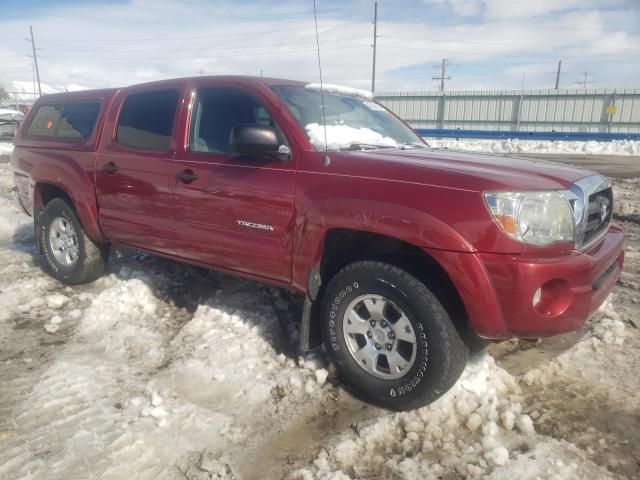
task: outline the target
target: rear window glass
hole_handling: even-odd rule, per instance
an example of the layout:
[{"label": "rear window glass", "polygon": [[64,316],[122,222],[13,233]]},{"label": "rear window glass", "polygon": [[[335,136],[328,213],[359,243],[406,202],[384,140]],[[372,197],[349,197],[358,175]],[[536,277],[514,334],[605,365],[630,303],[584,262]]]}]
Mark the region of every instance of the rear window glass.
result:
[{"label": "rear window glass", "polygon": [[83,101],[81,102],[70,102],[53,105],[43,105],[38,108],[30,125],[27,131],[27,135],[31,136],[48,137],[54,139],[84,139],[90,137],[93,131],[100,109],[100,102],[94,101]]},{"label": "rear window glass", "polygon": [[62,105],[43,105],[38,108],[30,125],[27,131],[28,135],[49,137],[53,138],[55,134],[61,115],[62,109]]},{"label": "rear window glass", "polygon": [[174,119],[179,95],[177,91],[161,91],[129,95],[122,108],[117,129],[116,141],[121,144],[132,148],[145,150],[164,151],[168,150],[170,146]]},{"label": "rear window glass", "polygon": [[100,109],[100,104],[96,102],[65,103],[56,133],[56,137],[63,138],[87,138],[92,134]]}]

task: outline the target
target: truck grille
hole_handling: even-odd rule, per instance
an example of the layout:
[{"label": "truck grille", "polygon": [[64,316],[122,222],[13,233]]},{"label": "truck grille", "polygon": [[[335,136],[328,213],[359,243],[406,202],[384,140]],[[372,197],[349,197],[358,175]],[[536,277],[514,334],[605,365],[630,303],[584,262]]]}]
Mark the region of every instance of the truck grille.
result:
[{"label": "truck grille", "polygon": [[587,219],[585,227],[583,242],[585,244],[589,243],[607,229],[611,220],[613,200],[612,190],[610,186],[609,188],[593,194],[589,196],[588,200]]},{"label": "truck grille", "polygon": [[580,249],[586,249],[606,233],[612,218],[613,208],[613,196],[611,184],[609,180],[599,175],[594,175],[582,179],[574,183],[567,194],[567,198],[572,208],[574,218],[576,247]]}]

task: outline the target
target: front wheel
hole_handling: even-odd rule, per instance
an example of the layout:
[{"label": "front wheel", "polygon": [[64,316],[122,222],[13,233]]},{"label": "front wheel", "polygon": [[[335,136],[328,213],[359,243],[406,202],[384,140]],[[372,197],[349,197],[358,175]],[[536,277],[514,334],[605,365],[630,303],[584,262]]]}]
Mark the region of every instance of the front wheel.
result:
[{"label": "front wheel", "polygon": [[47,269],[50,275],[64,283],[71,284],[80,284],[90,282],[105,274],[108,257],[108,246],[95,243],[87,236],[72,207],[63,200],[56,198],[47,203],[38,221],[37,240],[44,255]]},{"label": "front wheel", "polygon": [[346,266],[331,280],[324,294],[321,322],[325,345],[343,380],[371,403],[394,410],[409,410],[433,402],[452,387],[464,370],[469,353],[468,348],[460,337],[447,313],[438,300],[425,285],[404,270],[390,264],[374,261],[359,261]]}]

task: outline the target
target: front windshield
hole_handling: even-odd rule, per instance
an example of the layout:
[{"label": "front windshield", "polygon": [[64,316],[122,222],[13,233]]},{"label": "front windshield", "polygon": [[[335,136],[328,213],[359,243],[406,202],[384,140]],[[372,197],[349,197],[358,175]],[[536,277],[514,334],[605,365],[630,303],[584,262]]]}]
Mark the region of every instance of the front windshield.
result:
[{"label": "front windshield", "polygon": [[[372,101],[356,96],[325,92],[324,97],[326,128],[326,148],[332,150],[407,147],[425,147],[424,141],[382,106]],[[281,85],[271,87],[285,103],[305,131],[312,145],[320,150],[325,150],[325,132],[323,127],[322,98],[320,91],[308,89],[300,85]]]}]

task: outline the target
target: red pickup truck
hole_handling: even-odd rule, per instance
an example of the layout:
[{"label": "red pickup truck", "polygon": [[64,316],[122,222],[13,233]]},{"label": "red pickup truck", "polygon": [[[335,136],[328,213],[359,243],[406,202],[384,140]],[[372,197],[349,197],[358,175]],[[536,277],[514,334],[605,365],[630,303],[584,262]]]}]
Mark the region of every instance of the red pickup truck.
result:
[{"label": "red pickup truck", "polygon": [[393,409],[409,409],[429,403],[447,391],[463,372],[472,344],[480,338],[540,337],[578,329],[605,299],[621,272],[623,261],[623,231],[611,224],[613,201],[610,181],[592,172],[552,163],[431,149],[414,131],[364,91],[276,79],[224,76],[169,80],[128,87],[49,95],[39,99],[19,130],[11,159],[19,203],[34,219],[38,247],[52,276],[71,285],[92,281],[105,272],[111,243],[285,287],[306,296],[301,329],[302,349],[317,346],[320,339],[345,382],[372,402]]}]

